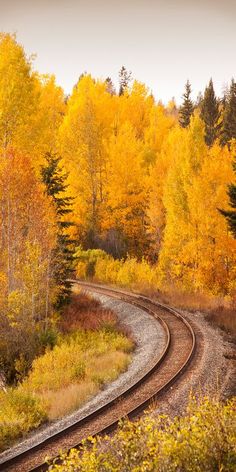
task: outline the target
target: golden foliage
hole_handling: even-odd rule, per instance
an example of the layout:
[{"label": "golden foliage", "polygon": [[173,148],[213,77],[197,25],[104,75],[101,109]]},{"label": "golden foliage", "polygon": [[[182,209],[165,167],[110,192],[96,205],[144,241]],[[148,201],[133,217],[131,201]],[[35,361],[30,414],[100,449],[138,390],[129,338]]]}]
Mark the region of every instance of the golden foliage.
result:
[{"label": "golden foliage", "polygon": [[191,398],[185,415],[172,419],[164,415],[148,415],[135,423],[126,420],[120,423],[119,430],[113,436],[89,438],[79,450],[72,449],[68,455],[62,455],[62,464],[52,465],[48,468],[52,472],[57,471],[62,472],[70,470],[102,472],[121,472],[130,470],[140,472],[153,472],[157,471],[168,472],[176,471],[197,472],[234,471],[236,466],[236,427],[235,398],[223,405],[216,399],[210,399],[206,397],[199,401]]}]

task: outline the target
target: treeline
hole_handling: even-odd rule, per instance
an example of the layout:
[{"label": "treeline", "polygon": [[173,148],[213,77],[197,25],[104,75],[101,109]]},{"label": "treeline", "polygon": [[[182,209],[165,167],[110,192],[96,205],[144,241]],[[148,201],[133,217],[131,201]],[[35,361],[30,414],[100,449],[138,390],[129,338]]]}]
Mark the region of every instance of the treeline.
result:
[{"label": "treeline", "polygon": [[32,359],[48,345],[53,343],[53,327],[55,319],[68,295],[68,287],[65,279],[71,272],[71,257],[72,243],[69,235],[71,199],[65,195],[67,177],[62,169],[59,158],[55,156],[57,132],[65,111],[64,93],[56,86],[54,78],[46,76],[42,77],[32,70],[31,61],[26,56],[22,47],[16,41],[15,37],[7,34],[0,34],[0,41],[0,209],[0,244],[1,248],[0,269],[0,373],[4,372],[8,382],[23,377],[31,365]]},{"label": "treeline", "polygon": [[229,210],[228,186],[234,179],[232,164],[235,156],[236,118],[236,85],[234,80],[221,99],[216,97],[211,79],[203,95],[194,103],[191,98],[191,85],[187,82],[182,104],[179,111],[173,100],[165,107],[161,102],[157,103],[144,85],[136,81],[131,81],[130,75],[123,67],[120,73],[120,86],[118,94],[109,78],[105,82],[94,80],[89,74],[81,77],[68,100],[65,116],[58,133],[58,151],[62,155],[65,168],[68,169],[71,193],[75,198],[75,216],[78,238],[84,249],[93,248],[103,249],[115,258],[135,257],[140,261],[143,257],[155,266],[159,287],[174,285],[182,289],[192,291],[202,291],[212,294],[233,294],[235,289],[235,241],[220,210]]},{"label": "treeline", "polygon": [[54,340],[50,331],[58,312],[68,298],[70,287],[66,281],[73,267],[73,250],[76,243],[82,245],[83,249],[96,248],[104,250],[115,258],[143,258],[153,265],[159,287],[173,284],[185,290],[204,291],[213,294],[233,294],[235,290],[235,240],[227,225],[226,217],[230,210],[227,188],[234,180],[233,163],[235,155],[236,123],[236,85],[234,81],[221,99],[216,97],[212,80],[195,104],[191,98],[191,85],[187,82],[182,105],[179,110],[173,100],[166,107],[160,102],[156,102],[144,84],[132,79],[130,73],[122,66],[118,93],[109,77],[103,82],[85,74],[80,77],[69,97],[56,85],[54,76],[43,76],[34,71],[31,59],[26,57],[23,47],[18,44],[14,35],[1,34],[0,39],[0,236],[1,248],[0,271],[0,339],[1,365],[5,366],[8,358],[9,368],[5,370],[10,378],[14,378],[30,365],[35,345],[42,346]]}]

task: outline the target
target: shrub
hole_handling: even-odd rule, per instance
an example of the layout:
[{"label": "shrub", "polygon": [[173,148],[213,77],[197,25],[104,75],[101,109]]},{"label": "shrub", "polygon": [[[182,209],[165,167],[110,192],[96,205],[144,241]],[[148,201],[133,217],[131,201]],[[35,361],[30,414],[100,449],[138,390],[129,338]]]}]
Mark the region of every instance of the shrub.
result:
[{"label": "shrub", "polygon": [[103,384],[116,378],[120,373],[126,369],[130,361],[129,354],[133,347],[132,341],[119,332],[104,327],[97,331],[79,330],[58,338],[58,344],[51,350],[34,360],[31,371],[26,379],[16,389],[10,389],[5,393],[0,391],[0,449],[4,449],[13,440],[23,435],[40,424],[47,419],[56,419],[76,409],[97,392]]},{"label": "shrub", "polygon": [[4,449],[14,439],[28,432],[30,429],[35,428],[48,418],[45,410],[42,405],[41,401],[35,396],[24,391],[20,388],[17,389],[10,389],[5,392],[0,392],[0,450]]},{"label": "shrub", "polygon": [[[55,418],[57,410],[59,416],[68,412],[72,408],[79,407],[85,399],[85,395],[79,393],[80,388],[85,392],[87,388],[88,394],[97,392],[101,385],[117,377],[119,373],[126,369],[130,360],[129,354],[133,347],[132,341],[120,333],[103,328],[98,331],[90,331],[78,330],[62,337],[54,348],[38,358],[33,363],[32,369],[28,377],[22,384],[22,389],[28,392],[32,392],[44,401],[49,418]],[[62,400],[58,409],[55,406],[55,402],[62,398],[62,392],[64,392],[65,407],[63,411]],[[65,398],[67,394],[70,399]]]},{"label": "shrub", "polygon": [[58,465],[51,465],[49,469],[52,472],[56,471],[63,472],[74,470],[81,472],[91,471],[96,472],[124,472],[128,471],[145,472],[212,472],[220,471],[231,472],[236,471],[236,398],[223,404],[216,399],[205,398],[198,402],[195,399],[191,399],[187,410],[184,416],[171,419],[167,416],[161,416],[147,415],[135,423],[126,420],[120,423],[118,431],[112,437],[98,438],[91,438],[85,442],[79,451],[71,450],[69,454],[62,456],[62,463]]},{"label": "shrub", "polygon": [[94,278],[102,282],[112,283],[129,287],[149,287],[158,288],[158,280],[156,268],[157,267],[149,265],[147,261],[144,258],[140,261],[133,257],[127,257],[127,259],[118,260],[110,256],[102,250],[92,250],[84,251],[79,248],[76,254],[78,259],[77,272],[77,278]]},{"label": "shrub", "polygon": [[74,294],[71,301],[70,305],[66,309],[63,317],[60,321],[59,326],[61,332],[66,333],[71,333],[72,331],[84,329],[85,330],[98,330],[102,328],[106,327],[113,330],[119,330],[117,319],[115,313],[108,309],[104,309],[99,301],[81,292],[79,295]]}]

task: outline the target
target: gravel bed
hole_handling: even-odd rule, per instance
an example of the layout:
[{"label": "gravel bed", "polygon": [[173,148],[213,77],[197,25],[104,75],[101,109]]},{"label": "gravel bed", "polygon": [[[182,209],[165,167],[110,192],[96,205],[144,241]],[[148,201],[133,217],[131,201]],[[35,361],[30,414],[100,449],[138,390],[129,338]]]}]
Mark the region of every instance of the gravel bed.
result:
[{"label": "gravel bed", "polygon": [[87,402],[84,406],[62,419],[41,427],[28,435],[27,439],[16,444],[16,445],[0,454],[0,464],[7,459],[20,453],[43,441],[48,437],[71,425],[91,413],[98,408],[110,401],[136,382],[154,365],[164,349],[166,339],[164,330],[160,323],[143,310],[122,301],[116,300],[104,295],[97,294],[93,294],[93,297],[99,299],[104,308],[108,308],[116,312],[120,322],[128,328],[135,342],[136,347],[132,355],[132,360],[126,372],[122,373],[116,380],[111,383],[106,385],[103,390]]},{"label": "gravel bed", "polygon": [[157,413],[165,413],[172,416],[184,414],[183,413],[187,405],[190,393],[193,392],[195,396],[216,395],[223,400],[231,396],[236,394],[235,388],[236,370],[236,347],[219,328],[213,326],[205,319],[204,314],[199,312],[191,313],[178,309],[179,312],[190,322],[194,329],[197,337],[196,359],[183,378],[176,383],[165,396],[164,400],[156,410]]}]

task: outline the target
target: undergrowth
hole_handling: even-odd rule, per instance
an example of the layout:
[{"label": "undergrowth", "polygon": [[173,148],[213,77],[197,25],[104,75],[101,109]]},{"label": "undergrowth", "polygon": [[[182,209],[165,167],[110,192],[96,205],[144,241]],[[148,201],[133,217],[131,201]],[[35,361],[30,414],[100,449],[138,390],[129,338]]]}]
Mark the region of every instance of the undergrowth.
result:
[{"label": "undergrowth", "polygon": [[167,416],[149,414],[135,423],[126,420],[120,423],[119,429],[113,436],[105,437],[89,438],[79,450],[71,450],[69,454],[61,457],[62,461],[60,465],[51,465],[48,469],[52,472],[65,472],[69,471],[86,472],[90,471],[97,472],[220,472],[232,472],[236,470],[236,397],[224,405],[216,399],[203,398],[199,401],[191,397],[186,413],[182,416],[172,419]]},{"label": "undergrowth", "polygon": [[23,382],[22,387],[24,391],[33,392],[43,400],[47,413],[49,419],[55,419],[78,408],[84,401],[86,391],[88,396],[97,392],[105,383],[115,379],[119,374],[127,368],[130,360],[129,354],[132,348],[132,343],[124,335],[103,329],[98,331],[78,331],[63,338],[53,350],[49,351],[43,356],[36,359],[33,363],[32,369],[27,379]]},{"label": "undergrowth", "polygon": [[8,389],[7,393],[0,391],[0,451],[10,444],[12,440],[22,436],[30,430],[38,426],[48,418],[44,407],[39,398],[29,393],[25,392],[21,387],[17,389]]},{"label": "undergrowth", "polygon": [[0,392],[0,450],[4,449],[14,440],[23,435],[43,422],[60,418],[79,407],[102,388],[104,384],[113,380],[122,372],[127,369],[130,359],[130,354],[134,346],[132,339],[126,336],[118,322],[116,316],[112,311],[103,309],[99,302],[82,294],[73,295],[72,303],[67,309],[58,326],[57,344],[51,349],[47,349],[45,353],[34,360],[30,371],[26,378],[14,388],[7,388],[6,392]]}]

